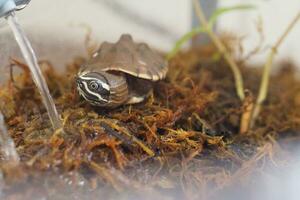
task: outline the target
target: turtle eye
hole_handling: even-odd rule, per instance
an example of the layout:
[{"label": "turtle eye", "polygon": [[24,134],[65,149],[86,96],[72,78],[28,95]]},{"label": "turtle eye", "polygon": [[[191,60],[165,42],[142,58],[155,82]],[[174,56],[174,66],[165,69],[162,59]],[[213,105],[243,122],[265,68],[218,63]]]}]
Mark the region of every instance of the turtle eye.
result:
[{"label": "turtle eye", "polygon": [[99,88],[99,84],[95,81],[91,81],[89,84],[89,87],[93,90],[97,90]]}]

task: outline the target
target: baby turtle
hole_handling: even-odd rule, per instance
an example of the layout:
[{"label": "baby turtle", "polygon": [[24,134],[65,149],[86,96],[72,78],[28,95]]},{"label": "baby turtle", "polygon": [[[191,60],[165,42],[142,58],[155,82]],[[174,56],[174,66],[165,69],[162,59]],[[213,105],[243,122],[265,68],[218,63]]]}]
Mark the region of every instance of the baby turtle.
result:
[{"label": "baby turtle", "polygon": [[101,45],[99,49],[88,62],[82,65],[76,78],[77,86],[80,95],[92,105],[104,107],[116,107],[123,104],[133,104],[141,102],[147,97],[152,89],[152,84],[157,81],[162,80],[166,75],[168,68],[167,62],[156,52],[152,51],[146,43],[134,43],[130,35],[125,34],[121,36],[118,42],[114,44],[105,42]]}]

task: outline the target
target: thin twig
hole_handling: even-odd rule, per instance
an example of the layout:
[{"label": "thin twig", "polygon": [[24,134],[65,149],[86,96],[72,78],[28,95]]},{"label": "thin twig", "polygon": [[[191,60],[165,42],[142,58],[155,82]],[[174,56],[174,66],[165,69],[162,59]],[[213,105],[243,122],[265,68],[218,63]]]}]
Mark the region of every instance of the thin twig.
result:
[{"label": "thin twig", "polygon": [[233,73],[235,81],[235,85],[238,97],[242,100],[245,98],[243,82],[242,76],[238,66],[228,51],[225,46],[221,41],[215,34],[209,25],[209,24],[206,18],[203,13],[203,9],[199,1],[197,0],[193,0],[194,5],[196,14],[202,26],[206,29],[207,29],[207,33],[211,39],[214,44],[222,55],[223,55],[225,59],[228,63]]},{"label": "thin twig", "polygon": [[291,22],[272,48],[268,56],[267,60],[265,64],[262,78],[258,96],[256,102],[252,116],[251,125],[253,127],[254,123],[260,112],[261,106],[262,104],[265,100],[267,96],[268,90],[269,81],[270,77],[270,73],[274,58],[278,50],[278,49],[288,35],[295,26],[300,19],[300,11]]}]

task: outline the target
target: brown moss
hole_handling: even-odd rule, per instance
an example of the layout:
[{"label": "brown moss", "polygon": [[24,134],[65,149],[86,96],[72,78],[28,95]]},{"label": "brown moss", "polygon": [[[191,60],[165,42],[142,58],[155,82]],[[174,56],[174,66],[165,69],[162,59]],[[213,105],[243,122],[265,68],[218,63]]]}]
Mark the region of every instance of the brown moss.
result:
[{"label": "brown moss", "polygon": [[[283,138],[299,138],[300,85],[295,76],[295,69],[290,64],[283,64],[280,72],[272,77],[269,97],[258,119],[257,125],[245,135],[239,135],[240,118],[244,107],[236,96],[232,74],[222,60],[217,61],[213,59],[214,49],[209,46],[181,53],[170,61],[170,69],[167,79],[157,84],[151,98],[141,104],[121,107],[111,110],[107,110],[90,106],[78,96],[74,83],[74,76],[84,59],[78,58],[72,64],[68,65],[65,73],[59,75],[50,63],[43,61],[41,65],[63,121],[64,131],[53,131],[44,108],[25,67],[22,63],[14,61],[14,65],[23,67],[24,73],[9,80],[0,88],[0,108],[6,118],[10,134],[15,141],[21,160],[21,171],[27,176],[19,176],[22,183],[14,183],[4,189],[11,199],[18,199],[18,193],[9,193],[21,184],[25,189],[18,192],[29,194],[49,194],[49,188],[39,185],[40,182],[52,180],[52,174],[67,176],[73,180],[72,185],[76,188],[83,179],[90,192],[98,195],[100,188],[112,188],[118,192],[130,189],[142,191],[147,187],[169,192],[177,190],[183,195],[194,195],[200,193],[209,185],[215,192],[237,181],[241,181],[254,171],[261,159],[273,160],[274,150],[277,146],[274,139]],[[246,88],[256,95],[260,77],[260,71],[254,68],[242,67]],[[60,191],[62,186],[67,183],[60,179],[54,180],[50,191]],[[6,178],[7,182],[17,175],[6,169]],[[30,180],[39,187],[24,187],[26,180]],[[40,178],[38,174],[42,174],[47,178]]]}]

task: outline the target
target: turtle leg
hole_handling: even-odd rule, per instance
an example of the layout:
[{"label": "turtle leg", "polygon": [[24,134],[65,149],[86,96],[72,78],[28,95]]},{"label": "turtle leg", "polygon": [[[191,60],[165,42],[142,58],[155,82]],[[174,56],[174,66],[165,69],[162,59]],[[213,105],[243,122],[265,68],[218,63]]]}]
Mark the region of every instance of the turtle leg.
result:
[{"label": "turtle leg", "polygon": [[126,103],[127,104],[135,104],[140,103],[150,96],[152,91],[152,88],[149,92],[148,90],[148,93],[144,95],[138,94],[135,92],[134,91],[130,92],[130,94],[129,98]]},{"label": "turtle leg", "polygon": [[152,86],[152,82],[147,80],[135,78],[136,77],[131,77],[128,79],[129,92],[128,99],[126,103],[127,104],[134,104],[139,103],[145,100],[151,93],[153,89]]}]

